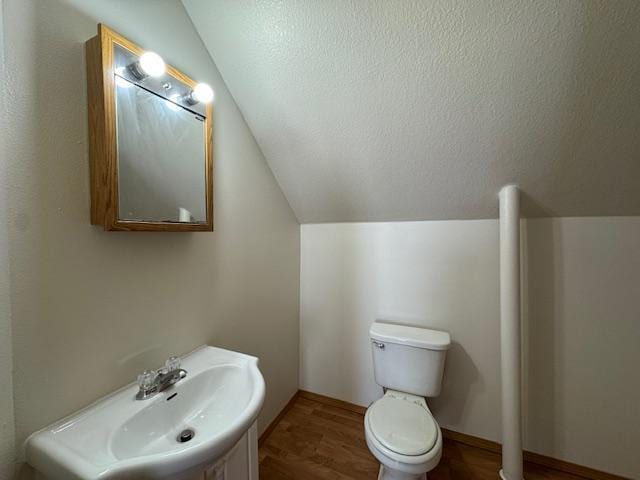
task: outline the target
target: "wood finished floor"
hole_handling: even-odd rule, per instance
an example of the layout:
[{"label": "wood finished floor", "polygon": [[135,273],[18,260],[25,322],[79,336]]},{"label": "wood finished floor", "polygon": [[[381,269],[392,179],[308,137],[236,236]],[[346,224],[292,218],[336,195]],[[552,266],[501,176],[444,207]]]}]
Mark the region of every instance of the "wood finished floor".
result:
[{"label": "wood finished floor", "polygon": [[[379,464],[369,451],[364,439],[363,415],[347,410],[299,397],[268,437],[260,449],[260,480],[377,480]],[[429,473],[428,480],[494,480],[499,478],[500,456],[492,452],[445,439],[442,459],[438,467]],[[584,480],[583,478],[532,464],[525,464],[526,480]]]}]

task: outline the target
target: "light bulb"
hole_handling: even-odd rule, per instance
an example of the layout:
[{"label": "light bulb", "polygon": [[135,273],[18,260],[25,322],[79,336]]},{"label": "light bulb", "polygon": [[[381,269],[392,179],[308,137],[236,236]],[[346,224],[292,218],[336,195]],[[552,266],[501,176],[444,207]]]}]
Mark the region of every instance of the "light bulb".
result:
[{"label": "light bulb", "polygon": [[166,68],[164,60],[157,54],[153,52],[146,52],[142,55],[141,55],[138,61],[140,68],[145,74],[149,76],[156,77],[163,75],[165,72]]},{"label": "light bulb", "polygon": [[195,87],[192,94],[193,99],[197,102],[208,103],[212,101],[214,97],[214,93],[210,86],[204,83],[198,83]]}]

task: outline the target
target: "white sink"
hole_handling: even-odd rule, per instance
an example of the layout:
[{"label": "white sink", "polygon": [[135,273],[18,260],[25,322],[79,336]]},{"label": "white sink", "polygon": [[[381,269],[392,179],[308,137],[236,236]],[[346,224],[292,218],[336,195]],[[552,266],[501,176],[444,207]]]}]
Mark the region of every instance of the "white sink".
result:
[{"label": "white sink", "polygon": [[[147,400],[136,400],[137,384],[131,384],[75,414],[31,435],[26,442],[27,461],[40,473],[51,479],[174,479],[187,478],[223,456],[234,446],[255,421],[264,401],[265,384],[257,365],[258,358],[217,348],[205,346],[183,358],[182,366],[188,373],[186,377],[171,387]],[[181,444],[176,438],[186,429],[191,429],[195,434],[190,441]]]}]

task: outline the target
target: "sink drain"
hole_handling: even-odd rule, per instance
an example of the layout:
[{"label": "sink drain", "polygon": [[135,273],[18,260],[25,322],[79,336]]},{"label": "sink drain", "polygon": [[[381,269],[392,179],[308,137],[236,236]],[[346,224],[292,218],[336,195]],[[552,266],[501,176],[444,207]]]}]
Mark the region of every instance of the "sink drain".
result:
[{"label": "sink drain", "polygon": [[189,429],[184,429],[178,436],[177,441],[181,443],[184,443],[189,441],[195,436],[195,432],[193,430]]}]

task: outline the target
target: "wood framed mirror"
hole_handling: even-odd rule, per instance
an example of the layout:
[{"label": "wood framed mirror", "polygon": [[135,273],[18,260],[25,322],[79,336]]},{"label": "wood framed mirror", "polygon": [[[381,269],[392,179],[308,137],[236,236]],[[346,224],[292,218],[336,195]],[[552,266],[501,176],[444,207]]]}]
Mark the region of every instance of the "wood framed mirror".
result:
[{"label": "wood framed mirror", "polygon": [[188,232],[213,230],[213,108],[211,103],[212,91],[161,60],[105,26],[98,24],[98,35],[86,42],[91,186],[91,224],[102,225],[106,231],[157,231]]}]

